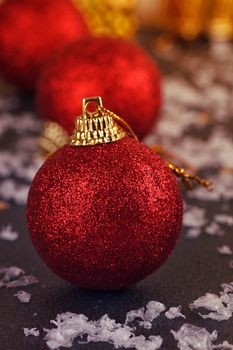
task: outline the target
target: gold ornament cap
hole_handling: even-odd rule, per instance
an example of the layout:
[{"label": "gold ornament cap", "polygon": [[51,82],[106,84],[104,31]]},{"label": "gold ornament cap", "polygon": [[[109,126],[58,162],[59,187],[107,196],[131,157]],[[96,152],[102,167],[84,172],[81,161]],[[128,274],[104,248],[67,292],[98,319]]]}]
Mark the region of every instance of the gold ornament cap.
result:
[{"label": "gold ornament cap", "polygon": [[[126,132],[118,125],[114,118],[114,114],[104,108],[103,106],[101,97],[90,97],[82,99],[82,106],[83,114],[75,119],[75,129],[69,143],[72,146],[83,146],[103,144],[117,141],[121,139],[126,136]],[[90,111],[88,108],[91,103],[95,106],[95,111]]]}]

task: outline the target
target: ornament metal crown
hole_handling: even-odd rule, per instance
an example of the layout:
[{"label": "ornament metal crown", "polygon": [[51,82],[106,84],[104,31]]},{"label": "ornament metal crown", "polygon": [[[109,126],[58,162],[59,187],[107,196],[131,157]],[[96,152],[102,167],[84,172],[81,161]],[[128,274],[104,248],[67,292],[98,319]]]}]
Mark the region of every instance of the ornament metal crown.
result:
[{"label": "ornament metal crown", "polygon": [[[116,141],[121,139],[126,136],[126,133],[115,120],[114,114],[104,108],[103,109],[102,101],[101,97],[90,97],[82,100],[82,104],[83,114],[76,118],[75,125],[75,129],[72,136],[71,136],[69,144],[73,146],[82,146],[102,144]],[[92,113],[88,108],[88,104],[95,103],[95,109]]]},{"label": "ornament metal crown", "polygon": [[[103,107],[101,97],[90,97],[82,99],[82,104],[83,114],[75,119],[75,129],[69,141],[69,145],[74,146],[83,146],[104,144],[120,140],[127,135],[134,138],[135,140],[139,140],[127,122],[119,116]],[[45,126],[43,134],[39,140],[40,147],[49,155],[60,147],[68,143],[68,135],[59,125],[53,122],[49,122]],[[187,173],[184,168],[176,166],[168,161],[166,161],[167,165],[178,178],[179,176],[189,189],[192,189],[192,183],[194,182],[206,188],[210,191],[213,189],[213,184],[209,181],[194,174]],[[173,156],[163,149],[162,145],[154,145],[151,149],[152,151],[161,155],[162,156],[168,156],[168,158],[174,158]],[[87,109],[90,103],[94,103],[95,108],[93,112]]]}]

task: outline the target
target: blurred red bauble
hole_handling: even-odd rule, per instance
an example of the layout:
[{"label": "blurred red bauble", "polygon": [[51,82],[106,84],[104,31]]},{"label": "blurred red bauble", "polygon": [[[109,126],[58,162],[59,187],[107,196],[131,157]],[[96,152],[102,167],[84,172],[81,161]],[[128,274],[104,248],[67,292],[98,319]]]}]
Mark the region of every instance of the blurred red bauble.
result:
[{"label": "blurred red bauble", "polygon": [[[175,177],[164,161],[146,146],[138,141],[125,135],[121,130],[117,137],[113,136],[114,141],[95,145],[87,145],[93,132],[95,143],[100,141],[96,138],[97,132],[92,130],[99,121],[85,123],[77,121],[83,130],[84,124],[89,127],[86,140],[78,130],[77,135],[81,141],[81,147],[73,140],[70,145],[65,145],[49,157],[37,173],[33,181],[29,192],[27,204],[27,221],[32,240],[37,251],[47,265],[57,274],[68,281],[84,288],[108,290],[121,288],[138,281],[149,275],[165,261],[172,251],[176,243],[181,227],[183,214],[182,199]],[[102,128],[100,142],[105,142],[112,134]],[[102,118],[101,126],[106,122]],[[116,126],[112,131],[116,134]],[[107,136],[102,136],[105,131]],[[111,126],[111,122],[106,124]]]},{"label": "blurred red bauble", "polygon": [[106,108],[113,110],[119,115],[123,117],[131,126],[137,135],[141,138],[150,130],[158,116],[159,111],[161,104],[161,81],[160,74],[154,62],[141,48],[130,42],[114,38],[90,38],[92,37],[79,40],[64,51],[62,55],[56,57],[43,71],[38,84],[38,93],[37,100],[40,113],[44,118],[53,120],[59,124],[70,134],[73,128],[73,116],[81,113],[80,101],[83,96],[102,96],[106,102]]},{"label": "blurred red bauble", "polygon": [[22,88],[29,89],[34,87],[42,66],[50,59],[52,55],[60,51],[67,45],[79,38],[87,35],[87,28],[81,15],[70,0],[5,0],[0,6],[0,74],[7,80],[17,85]]}]

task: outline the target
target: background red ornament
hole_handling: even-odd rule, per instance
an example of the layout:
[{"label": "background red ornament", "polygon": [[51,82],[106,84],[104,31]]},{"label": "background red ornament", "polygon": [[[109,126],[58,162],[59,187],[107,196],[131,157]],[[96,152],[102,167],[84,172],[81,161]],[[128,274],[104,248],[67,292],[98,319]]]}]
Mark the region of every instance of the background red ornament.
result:
[{"label": "background red ornament", "polygon": [[68,48],[45,68],[41,76],[38,86],[38,93],[37,100],[40,113],[44,118],[53,120],[65,128],[68,133],[71,133],[73,128],[73,119],[75,115],[81,115],[81,110],[80,101],[83,96],[102,96],[103,100],[107,101],[106,107],[122,117],[127,121],[139,137],[143,137],[152,127],[158,115],[161,104],[161,81],[160,74],[154,62],[141,48],[130,42],[114,38],[86,38],[76,42]]},{"label": "background red ornament", "polygon": [[0,6],[0,74],[9,81],[23,88],[29,89],[33,88],[37,79],[42,65],[54,54],[61,51],[66,45],[87,34],[87,28],[81,15],[70,0],[5,0]]},{"label": "background red ornament", "polygon": [[81,287],[104,290],[121,288],[127,285],[138,281],[150,274],[163,263],[172,251],[175,245],[180,231],[183,213],[182,200],[175,177],[162,159],[143,144],[129,137],[125,137],[119,141],[101,145],[91,146],[64,146],[47,159],[35,177],[30,188],[27,205],[27,221],[32,240],[37,251],[48,266],[61,277]]}]

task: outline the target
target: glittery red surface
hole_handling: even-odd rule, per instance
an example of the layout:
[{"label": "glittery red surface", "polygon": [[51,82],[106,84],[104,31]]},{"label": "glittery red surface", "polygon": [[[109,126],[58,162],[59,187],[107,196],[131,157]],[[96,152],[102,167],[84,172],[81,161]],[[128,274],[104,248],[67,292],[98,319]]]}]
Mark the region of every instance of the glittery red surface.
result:
[{"label": "glittery red surface", "polygon": [[61,125],[70,133],[73,128],[73,116],[81,114],[80,100],[84,97],[93,96],[101,96],[104,102],[104,106],[122,117],[128,122],[139,137],[143,136],[150,130],[158,116],[159,109],[161,104],[161,84],[159,72],[154,62],[141,48],[132,43],[121,40],[123,39],[103,38],[86,38],[79,41],[70,47],[59,57],[46,68],[42,74],[38,87],[38,105],[41,116],[56,121]]},{"label": "glittery red surface", "polygon": [[37,77],[42,65],[54,54],[78,38],[86,35],[87,31],[86,25],[81,16],[70,0],[5,0],[0,6],[0,74],[13,83],[21,87],[28,89],[34,87]]},{"label": "glittery red surface", "polygon": [[48,266],[61,277],[79,286],[94,289],[112,289],[119,288],[138,281],[150,274],[163,263],[172,251],[176,243],[181,227],[183,212],[182,200],[175,177],[159,156],[154,154],[146,146],[131,138],[126,137],[119,141],[103,145],[80,147],[65,146],[52,155],[44,164],[35,177],[30,189],[27,206],[27,221],[32,240],[39,254]]}]

